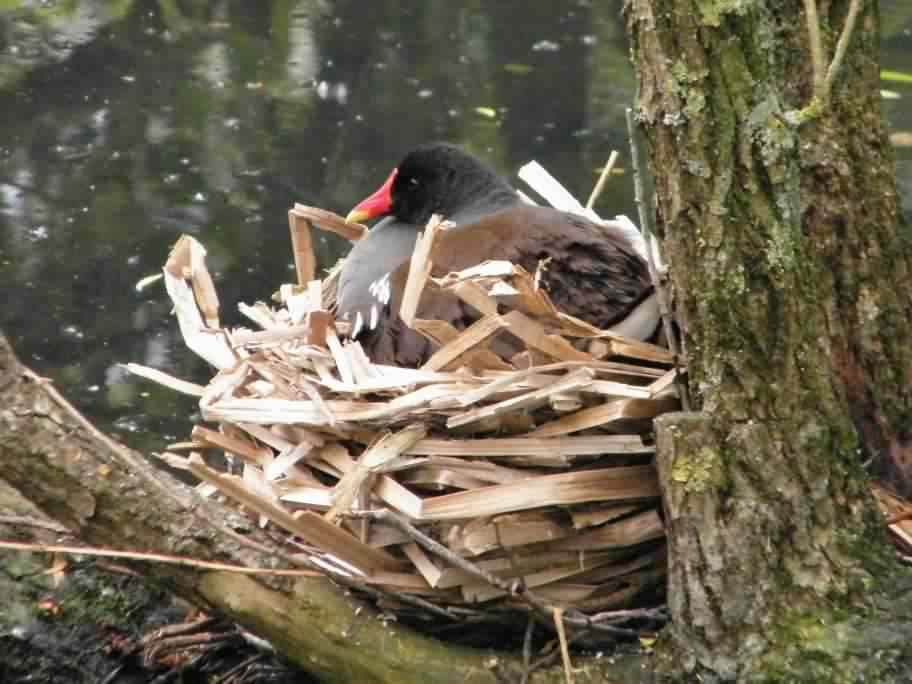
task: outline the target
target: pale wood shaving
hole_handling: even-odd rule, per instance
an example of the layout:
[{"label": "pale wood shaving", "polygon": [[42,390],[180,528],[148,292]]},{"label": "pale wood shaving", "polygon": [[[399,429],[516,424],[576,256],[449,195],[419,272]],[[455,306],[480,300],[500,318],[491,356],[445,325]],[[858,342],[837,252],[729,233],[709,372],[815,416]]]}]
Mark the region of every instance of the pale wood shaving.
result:
[{"label": "pale wood shaving", "polygon": [[202,396],[205,392],[205,388],[200,385],[174,377],[162,371],[138,364],[133,363],[119,364],[130,373],[151,380],[171,389],[192,396]]},{"label": "pale wood shaving", "polygon": [[454,427],[478,421],[482,419],[520,410],[529,410],[545,404],[551,394],[562,392],[571,391],[585,387],[592,381],[594,374],[588,369],[582,368],[564,377],[557,379],[550,384],[537,390],[487,406],[469,411],[452,417],[447,420],[447,427]]},{"label": "pale wood shaving", "polygon": [[311,221],[314,226],[326,231],[335,233],[353,242],[361,239],[367,231],[366,227],[360,224],[348,222],[341,216],[329,211],[296,203],[289,213],[298,218]]},{"label": "pale wood shaving", "polygon": [[266,466],[272,459],[272,450],[264,447],[258,447],[252,442],[233,438],[202,426],[194,426],[191,435],[195,442],[223,449],[227,452],[238,456],[255,465]]},{"label": "pale wood shaving", "polygon": [[289,210],[288,216],[294,261],[299,284],[304,285],[314,278],[316,271],[316,260],[313,250],[312,239],[309,220],[305,217],[301,216],[293,210]]},{"label": "pale wood shaving", "polygon": [[524,342],[530,347],[540,351],[560,361],[577,361],[590,362],[595,360],[591,355],[575,348],[564,338],[554,334],[548,334],[543,327],[519,311],[512,311],[503,317],[508,323],[507,331]]},{"label": "pale wood shaving", "polygon": [[361,488],[369,478],[375,475],[392,471],[403,467],[402,453],[426,435],[426,429],[420,425],[412,425],[395,434],[385,435],[366,451],[352,468],[339,480],[334,491],[332,508],[326,515],[326,519],[331,521],[350,510]]},{"label": "pale wood shaving", "polygon": [[603,436],[578,436],[555,439],[548,439],[527,437],[507,438],[494,438],[467,440],[441,439],[423,439],[408,450],[407,453],[418,455],[458,456],[463,455],[478,458],[509,458],[517,456],[577,456],[607,454],[649,454],[654,452],[654,448],[646,445],[640,437],[635,435],[607,435]]},{"label": "pale wood shaving", "polygon": [[482,317],[435,352],[427,362],[422,366],[422,370],[433,371],[447,369],[468,351],[473,349],[505,327],[507,323],[504,319],[496,315]]},{"label": "pale wood shaving", "polygon": [[676,409],[679,405],[677,399],[672,398],[668,400],[626,399],[613,401],[566,415],[539,428],[530,434],[535,437],[554,437],[593,428],[610,425],[617,420],[651,418],[661,413]]},{"label": "pale wood shaving", "polygon": [[444,225],[442,217],[434,214],[429,221],[423,233],[419,234],[410,264],[408,279],[402,297],[402,301],[399,313],[402,320],[409,326],[413,323],[420,297],[433,266],[430,256],[437,233]]},{"label": "pale wood shaving", "polygon": [[616,505],[602,506],[587,510],[574,510],[569,512],[572,519],[574,529],[580,529],[603,524],[612,520],[623,517],[641,507],[635,504],[633,505]]},{"label": "pale wood shaving", "polygon": [[297,535],[307,542],[313,544],[349,564],[354,568],[367,569],[397,569],[402,567],[402,562],[387,554],[362,544],[356,538],[324,520],[316,514],[307,512],[299,516],[293,516],[284,509],[249,492],[240,483],[205,466],[201,460],[191,460],[190,467],[191,472],[201,479],[215,486],[222,492],[243,503],[288,531]]},{"label": "pale wood shaving", "polygon": [[216,368],[223,369],[233,365],[237,359],[227,342],[223,333],[218,330],[218,302],[205,295],[207,288],[199,283],[201,279],[212,284],[207,272],[201,264],[205,251],[201,245],[191,237],[183,235],[173,249],[171,256],[163,270],[167,292],[172,300],[183,338],[188,347]]},{"label": "pale wood shaving", "polygon": [[526,512],[502,515],[466,531],[459,543],[453,547],[459,550],[463,549],[469,553],[476,556],[502,547],[507,548],[527,545],[544,541],[553,541],[575,533],[562,519],[537,512]]},{"label": "pale wood shaving", "polygon": [[636,499],[655,497],[659,495],[658,483],[652,466],[628,466],[541,476],[506,485],[496,485],[473,490],[424,499],[417,520],[440,520],[492,515],[537,507],[597,501]]}]

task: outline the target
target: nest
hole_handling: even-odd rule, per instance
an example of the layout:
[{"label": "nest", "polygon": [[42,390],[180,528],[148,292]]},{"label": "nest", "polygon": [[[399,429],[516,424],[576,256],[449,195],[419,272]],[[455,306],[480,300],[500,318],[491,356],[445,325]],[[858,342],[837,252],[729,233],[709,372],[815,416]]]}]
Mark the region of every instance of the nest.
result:
[{"label": "nest", "polygon": [[[440,346],[423,368],[411,369],[372,364],[358,342],[344,340],[345,324],[331,316],[337,268],[323,281],[315,280],[310,228],[321,227],[357,239],[360,230],[327,211],[297,206],[289,213],[299,284],[281,286],[276,304],[239,305],[258,329],[223,329],[202,245],[186,235],[177,242],[163,271],[186,345],[219,370],[205,388],[135,364],[129,370],[199,398],[203,418],[219,428],[195,427],[190,441],[171,446],[166,459],[195,473],[205,495],[223,494],[263,523],[285,532],[290,555],[306,565],[382,598],[385,609],[433,617],[477,615],[493,621],[522,609],[568,610],[589,616],[661,602],[664,587],[665,543],[657,479],[653,464],[652,418],[677,407],[671,354],[666,349],[599,330],[556,309],[533,275],[508,262],[492,262],[438,279],[430,278],[427,257],[436,232],[447,228],[434,218],[416,244],[401,312],[404,321]],[[430,287],[446,290],[477,308],[482,318],[465,330],[414,317],[422,291]],[[511,358],[499,357],[487,344],[496,335],[514,335],[526,349]],[[209,464],[212,451],[224,452],[237,466],[222,469]]]}]

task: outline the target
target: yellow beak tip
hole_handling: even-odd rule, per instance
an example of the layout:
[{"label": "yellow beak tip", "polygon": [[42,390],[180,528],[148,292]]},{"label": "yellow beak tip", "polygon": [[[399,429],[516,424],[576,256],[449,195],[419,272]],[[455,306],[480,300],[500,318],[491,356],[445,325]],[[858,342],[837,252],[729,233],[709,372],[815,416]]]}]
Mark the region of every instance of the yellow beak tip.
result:
[{"label": "yellow beak tip", "polygon": [[345,218],[346,223],[356,223],[360,224],[369,219],[370,217],[368,213],[362,210],[351,210]]}]

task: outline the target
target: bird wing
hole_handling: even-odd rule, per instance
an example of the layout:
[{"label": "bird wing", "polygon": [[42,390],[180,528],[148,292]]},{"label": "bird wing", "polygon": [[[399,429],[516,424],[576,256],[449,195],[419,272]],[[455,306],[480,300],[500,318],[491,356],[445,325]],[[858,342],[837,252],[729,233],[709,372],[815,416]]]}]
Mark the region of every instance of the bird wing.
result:
[{"label": "bird wing", "polygon": [[413,226],[388,217],[373,227],[364,238],[356,243],[347,257],[339,277],[337,308],[337,317],[352,324],[352,338],[357,338],[362,334],[378,328],[388,315],[391,296],[391,274],[403,264],[407,264],[415,245],[416,233]]},{"label": "bird wing", "polygon": [[432,254],[436,273],[460,270],[473,266],[479,261],[478,245],[483,244],[486,248],[480,259],[504,259],[519,265],[531,273],[542,268],[542,281],[552,300],[561,310],[603,328],[609,327],[622,319],[653,291],[647,265],[620,230],[596,224],[581,216],[545,207],[518,206],[486,216],[469,225],[458,226],[441,234]]}]

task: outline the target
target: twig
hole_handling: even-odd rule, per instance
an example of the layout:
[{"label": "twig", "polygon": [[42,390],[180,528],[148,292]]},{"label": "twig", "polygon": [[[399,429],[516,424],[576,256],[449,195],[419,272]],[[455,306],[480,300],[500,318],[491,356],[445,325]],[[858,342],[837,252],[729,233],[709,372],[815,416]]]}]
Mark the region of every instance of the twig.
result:
[{"label": "twig", "polygon": [[563,615],[563,619],[564,623],[582,630],[595,631],[614,636],[630,638],[638,638],[643,635],[643,630],[623,628],[601,622],[596,622],[591,618],[578,610],[575,609],[566,611]]},{"label": "twig", "polygon": [[123,558],[138,561],[162,563],[245,574],[300,577],[322,574],[319,570],[299,569],[279,569],[257,568],[195,559],[171,555],[107,549],[96,547],[86,547],[66,545],[26,543],[0,540],[0,549],[5,549],[43,553],[57,553],[83,555],[111,558]]},{"label": "twig", "polygon": [[[542,654],[536,662],[532,663],[530,670],[534,672],[539,669],[546,667],[553,663],[556,658],[562,653],[558,643],[553,641],[548,643],[545,647],[540,650]],[[573,644],[582,638],[581,634],[567,638],[568,646]],[[566,622],[566,617],[563,618]]]},{"label": "twig", "polygon": [[508,582],[484,570],[451,551],[413,526],[405,518],[390,510],[385,509],[374,511],[352,511],[346,516],[355,518],[366,517],[372,520],[389,524],[397,528],[426,550],[459,569],[510,595],[521,599],[547,620],[551,618],[551,606],[534,596],[522,582],[512,581]]},{"label": "twig", "polygon": [[198,633],[211,628],[223,621],[218,617],[204,617],[196,620],[176,624],[166,625],[144,636],[138,645],[141,648],[159,641]]},{"label": "twig", "polygon": [[515,584],[507,582],[484,570],[454,553],[409,523],[406,519],[390,510],[385,509],[373,511],[352,511],[345,513],[346,517],[357,518],[363,518],[391,525],[407,535],[419,545],[454,566],[489,584],[510,594],[515,594]]},{"label": "twig", "polygon": [[687,390],[683,380],[682,361],[674,332],[672,316],[670,309],[668,295],[657,269],[652,247],[656,239],[651,214],[647,209],[644,177],[646,172],[641,166],[642,152],[638,137],[632,109],[626,108],[626,118],[631,151],[631,161],[633,173],[635,196],[641,228],[644,234],[647,248],[647,261],[650,277],[656,292],[664,331],[669,348],[673,355],[675,368],[678,372],[676,376],[676,386],[683,410],[688,411],[690,406]]},{"label": "twig", "polygon": [[527,684],[531,674],[532,640],[534,633],[535,620],[530,614],[528,617],[523,643],[523,674],[519,684]]},{"label": "twig", "polygon": [[553,607],[553,617],[560,645],[560,649],[565,675],[565,681],[569,684],[573,684],[572,668],[566,634],[562,617],[562,609],[558,607]]},{"label": "twig", "polygon": [[[851,0],[845,23],[836,47],[833,59],[827,70],[825,79],[823,83],[823,92],[828,98],[832,89],[832,85],[840,70],[849,44],[853,33],[857,18],[863,4],[863,0]],[[814,0],[806,0],[806,2],[814,2]]]},{"label": "twig", "polygon": [[808,28],[810,48],[813,70],[813,83],[814,95],[817,100],[822,102],[827,100],[831,96],[833,84],[840,71],[857,22],[857,18],[863,6],[864,0],[851,0],[845,22],[836,46],[833,58],[828,67],[824,70],[824,58],[820,27],[820,21],[815,0],[804,0],[805,11]]},{"label": "twig", "polygon": [[428,612],[453,622],[464,623],[467,619],[451,610],[439,606],[417,596],[408,593],[383,590],[346,578],[344,582],[340,580],[340,576],[332,574],[330,578],[351,590],[360,592],[368,596],[377,604],[383,599],[400,602]]},{"label": "twig", "polygon": [[[252,575],[302,577],[319,576],[329,576],[332,580],[349,589],[364,592],[376,600],[381,597],[389,597],[452,620],[459,620],[459,617],[420,598],[404,594],[396,594],[365,585],[356,579],[333,571],[326,567],[319,567],[307,559],[277,550],[271,550],[263,546],[249,542],[250,547],[262,553],[285,560],[291,563],[305,566],[306,569],[279,569],[257,568],[198,560],[182,557],[87,547],[60,545],[30,544],[0,540],[0,548],[38,552],[64,553],[94,556],[126,558],[139,561],[169,563],[187,566]],[[225,527],[217,526],[217,529],[233,537],[236,533]],[[243,537],[239,540],[243,543]]]},{"label": "twig", "polygon": [[[213,680],[213,684],[227,684],[231,679],[243,674],[260,661],[264,660],[267,656],[262,653],[257,653],[242,661],[223,675]],[[237,681],[243,681],[242,678]]]},{"label": "twig", "polygon": [[660,606],[655,608],[633,609],[609,611],[600,613],[590,616],[590,620],[594,623],[601,622],[619,622],[636,619],[642,619],[651,620],[659,622],[668,622],[668,616],[665,606]]},{"label": "twig", "polygon": [[456,622],[464,622],[463,618],[450,612],[450,611],[417,596],[412,595],[401,592],[394,594],[395,598],[402,602],[427,611],[433,614],[450,620]]},{"label": "twig", "polygon": [[617,151],[613,150],[610,154],[609,158],[586,203],[586,209],[592,209],[596,201],[603,191],[605,185],[614,167],[619,156]]},{"label": "twig", "polygon": [[42,519],[27,516],[9,515],[0,515],[0,524],[5,524],[34,527],[68,535],[71,532],[64,526],[54,522],[41,520]]},{"label": "twig", "polygon": [[153,633],[153,639],[143,639],[143,661],[146,667],[150,668],[159,663],[167,661],[169,657],[181,652],[195,651],[199,653],[219,647],[229,645],[236,646],[243,641],[235,626],[221,632],[215,631],[194,631],[199,623],[191,623],[193,632],[177,636],[168,636],[162,637],[159,632]]},{"label": "twig", "polygon": [[[331,580],[350,590],[364,593],[379,603],[380,597],[399,601],[419,608],[426,609],[440,616],[456,621],[461,621],[465,619],[455,611],[444,609],[415,596],[408,594],[383,590],[365,584],[357,578],[335,572],[325,566],[317,566],[307,559],[281,551],[277,551],[272,554],[287,561],[304,564],[310,568],[314,568],[320,575],[328,575]],[[289,538],[288,543],[301,547],[307,553],[314,553],[308,547]]]},{"label": "twig", "polygon": [[819,98],[824,97],[825,77],[823,51],[816,0],[804,0],[805,11],[808,28],[813,74],[814,93]]},{"label": "twig", "polygon": [[[459,556],[412,525],[400,515],[388,509],[371,511],[350,511],[345,516],[357,519],[364,518],[391,525],[410,537],[417,544],[457,568],[462,570],[496,588],[523,601],[544,618],[546,624],[550,624],[553,614],[553,606],[536,597],[528,588],[515,581],[508,582],[480,568],[476,565]],[[574,610],[572,615],[563,614],[563,621],[565,625],[579,629],[596,631],[611,635],[635,638],[640,636],[640,631],[616,627],[612,625],[595,623],[587,616]]]}]

